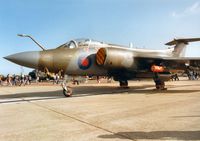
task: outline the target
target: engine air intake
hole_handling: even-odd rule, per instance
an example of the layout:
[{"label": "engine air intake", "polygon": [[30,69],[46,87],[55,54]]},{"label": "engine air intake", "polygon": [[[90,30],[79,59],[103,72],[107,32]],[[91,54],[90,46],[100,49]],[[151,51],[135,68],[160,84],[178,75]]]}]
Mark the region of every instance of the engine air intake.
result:
[{"label": "engine air intake", "polygon": [[96,54],[96,61],[98,65],[104,65],[104,64],[106,57],[106,50],[104,48],[100,48]]}]

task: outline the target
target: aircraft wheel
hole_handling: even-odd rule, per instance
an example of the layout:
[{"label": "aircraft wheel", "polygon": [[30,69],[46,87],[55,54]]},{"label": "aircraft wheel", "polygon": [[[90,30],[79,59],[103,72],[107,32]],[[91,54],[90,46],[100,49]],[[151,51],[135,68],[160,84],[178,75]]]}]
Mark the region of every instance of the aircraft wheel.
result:
[{"label": "aircraft wheel", "polygon": [[65,97],[69,97],[72,96],[72,89],[68,87],[67,89],[63,89],[63,93]]},{"label": "aircraft wheel", "polygon": [[167,90],[167,88],[165,88],[165,82],[160,80],[159,81],[155,81],[155,85],[157,90]]},{"label": "aircraft wheel", "polygon": [[72,95],[72,91],[73,92],[71,87],[70,86],[66,86],[68,85],[64,82],[62,83],[63,93],[65,97],[70,97]]},{"label": "aircraft wheel", "polygon": [[120,87],[124,88],[128,88],[128,81],[126,80],[121,80],[123,81],[119,81],[120,85]]}]

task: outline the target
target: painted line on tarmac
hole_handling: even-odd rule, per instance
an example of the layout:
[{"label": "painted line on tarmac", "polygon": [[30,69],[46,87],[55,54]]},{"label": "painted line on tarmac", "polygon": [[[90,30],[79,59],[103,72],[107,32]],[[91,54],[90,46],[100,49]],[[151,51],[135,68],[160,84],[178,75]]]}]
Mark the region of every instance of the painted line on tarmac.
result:
[{"label": "painted line on tarmac", "polygon": [[27,100],[22,98],[18,98],[6,99],[0,100],[0,104],[13,104],[26,103],[27,101],[31,102],[32,101],[37,101],[50,100],[61,99],[64,97],[41,97],[43,98],[37,97],[39,98],[32,98]]}]

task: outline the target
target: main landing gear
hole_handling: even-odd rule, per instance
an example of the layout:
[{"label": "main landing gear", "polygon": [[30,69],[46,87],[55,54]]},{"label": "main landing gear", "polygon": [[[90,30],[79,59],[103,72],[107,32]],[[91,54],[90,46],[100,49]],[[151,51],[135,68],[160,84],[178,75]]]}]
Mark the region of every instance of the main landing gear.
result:
[{"label": "main landing gear", "polygon": [[120,80],[119,83],[120,83],[120,87],[123,88],[129,88],[128,85],[128,81],[126,80]]},{"label": "main landing gear", "polygon": [[155,83],[155,86],[157,90],[167,90],[167,88],[165,88],[165,81],[160,78],[158,74],[159,73],[155,73],[153,78]]},{"label": "main landing gear", "polygon": [[72,94],[73,92],[71,87],[69,86],[67,86],[66,82],[64,82],[62,83],[63,93],[65,97],[69,97],[73,95]]}]

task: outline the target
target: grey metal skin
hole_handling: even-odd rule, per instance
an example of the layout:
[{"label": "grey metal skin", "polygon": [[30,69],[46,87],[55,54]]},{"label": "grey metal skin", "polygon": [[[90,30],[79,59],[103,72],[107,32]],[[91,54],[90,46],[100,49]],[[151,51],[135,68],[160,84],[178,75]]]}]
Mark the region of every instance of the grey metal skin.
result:
[{"label": "grey metal skin", "polygon": [[[62,48],[60,49],[55,49],[40,51],[36,51],[24,52],[11,55],[4,57],[6,59],[17,64],[27,67],[37,69],[44,71],[47,68],[49,72],[51,72],[58,73],[61,69],[65,74],[74,75],[103,75],[103,76],[107,75],[107,71],[101,67],[96,65],[95,58],[95,54],[94,50],[90,50],[90,52],[84,52],[83,49],[74,49]],[[88,69],[84,70],[80,68],[79,67],[78,63],[79,57],[90,57],[92,61],[91,60],[91,65]]]},{"label": "grey metal skin", "polygon": [[4,57],[6,59],[17,64],[28,67],[33,68],[38,68],[39,61],[40,55],[41,54],[37,51],[31,51],[29,52],[24,52],[11,55]]},{"label": "grey metal skin", "polygon": [[[73,40],[54,49],[39,51],[35,51],[19,53],[4,57],[6,59],[17,64],[28,67],[38,69],[43,71],[47,68],[49,72],[59,73],[57,72],[61,71],[66,74],[73,75],[92,75],[113,76],[115,80],[128,80],[136,78],[153,78],[153,73],[150,66],[155,65],[162,66],[166,68],[165,72],[170,72],[170,69],[186,69],[185,63],[191,62],[197,66],[199,66],[199,62],[200,58],[188,58],[184,57],[184,50],[186,45],[190,42],[196,41],[200,41],[200,38],[190,38],[188,39],[176,39],[166,44],[169,45],[175,45],[175,47],[170,49],[162,50],[157,50],[137,49],[129,48],[124,46],[109,44],[101,42],[94,42],[90,40],[81,41]],[[99,56],[97,55],[101,48],[104,50],[103,55],[103,59],[102,64],[98,64],[97,60]],[[102,55],[100,52],[100,57]]]}]

